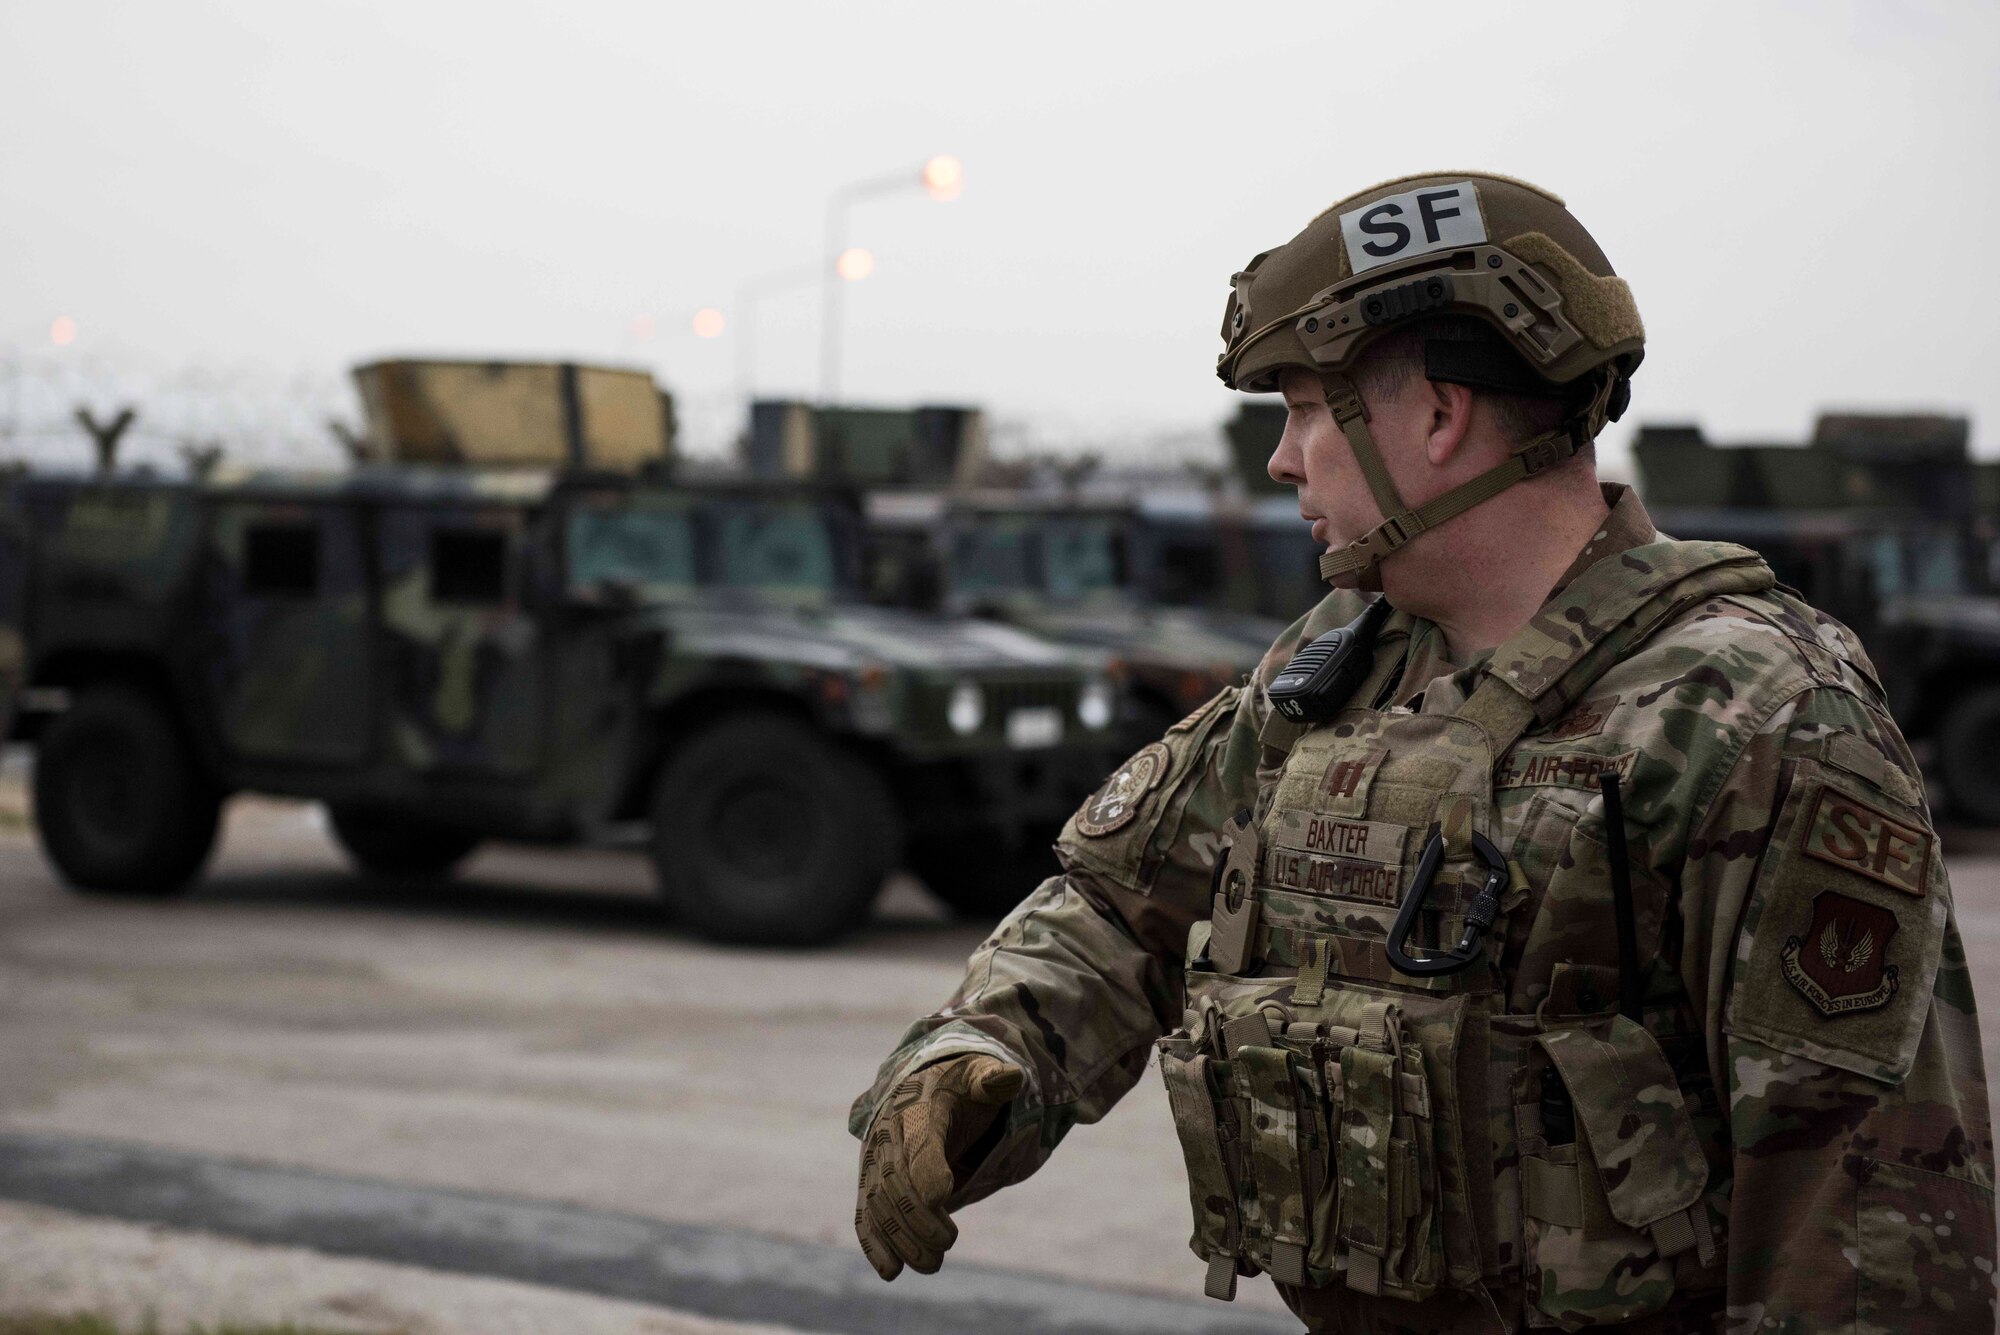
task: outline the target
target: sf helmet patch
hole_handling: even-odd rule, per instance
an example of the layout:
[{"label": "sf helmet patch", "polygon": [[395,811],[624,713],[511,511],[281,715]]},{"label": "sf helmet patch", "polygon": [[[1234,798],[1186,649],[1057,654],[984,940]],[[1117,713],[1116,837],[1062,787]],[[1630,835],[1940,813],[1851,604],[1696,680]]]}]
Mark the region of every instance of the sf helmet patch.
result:
[{"label": "sf helmet patch", "polygon": [[1340,215],[1342,235],[1353,273],[1357,275],[1379,266],[1428,253],[1484,243],[1488,238],[1475,187],[1469,180],[1451,185],[1426,187],[1391,195]]},{"label": "sf helmet patch", "polygon": [[1171,757],[1165,745],[1156,742],[1149,745],[1133,756],[1110,777],[1096,794],[1086,802],[1075,818],[1077,829],[1086,836],[1101,837],[1112,833],[1130,823],[1137,816],[1142,800],[1164,779]]},{"label": "sf helmet patch", "polygon": [[1882,1007],[1894,996],[1898,986],[1898,968],[1887,962],[1888,947],[1899,925],[1893,912],[1830,890],[1815,896],[1812,917],[1803,934],[1788,937],[1780,953],[1785,978],[1824,1015],[1829,1017]]}]

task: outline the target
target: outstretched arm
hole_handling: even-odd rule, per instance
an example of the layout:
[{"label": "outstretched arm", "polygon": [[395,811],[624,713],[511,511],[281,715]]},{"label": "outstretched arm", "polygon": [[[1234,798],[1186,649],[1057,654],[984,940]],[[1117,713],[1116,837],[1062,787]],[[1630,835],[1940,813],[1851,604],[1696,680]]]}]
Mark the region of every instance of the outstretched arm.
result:
[{"label": "outstretched arm", "polygon": [[945,1006],[913,1024],[852,1110],[849,1129],[861,1136],[893,1090],[913,1071],[955,1055],[978,1053],[1016,1065],[1026,1073],[1024,1088],[1002,1111],[1002,1128],[981,1140],[975,1162],[966,1162],[948,1205],[953,1210],[1031,1175],[1075,1123],[1097,1121],[1136,1082],[1149,1060],[1152,1042],[1173,1025],[1180,1009],[1180,966],[1189,926],[1208,913],[1208,886],[1223,822],[1254,799],[1257,731],[1264,715],[1255,690],[1231,688],[1132,758],[1072,817],[1057,846],[1066,874],[1048,880],[1009,915],[971,957],[965,977]]}]

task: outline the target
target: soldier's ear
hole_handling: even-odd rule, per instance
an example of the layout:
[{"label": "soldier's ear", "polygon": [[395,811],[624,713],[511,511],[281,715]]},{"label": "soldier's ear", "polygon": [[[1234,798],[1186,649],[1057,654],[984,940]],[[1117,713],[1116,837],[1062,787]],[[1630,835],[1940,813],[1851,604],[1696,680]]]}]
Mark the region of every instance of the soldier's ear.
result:
[{"label": "soldier's ear", "polygon": [[1458,459],[1466,448],[1474,404],[1474,392],[1465,385],[1421,378],[1417,383],[1412,398],[1422,412],[1426,414],[1424,445],[1428,462],[1434,467],[1443,467]]}]

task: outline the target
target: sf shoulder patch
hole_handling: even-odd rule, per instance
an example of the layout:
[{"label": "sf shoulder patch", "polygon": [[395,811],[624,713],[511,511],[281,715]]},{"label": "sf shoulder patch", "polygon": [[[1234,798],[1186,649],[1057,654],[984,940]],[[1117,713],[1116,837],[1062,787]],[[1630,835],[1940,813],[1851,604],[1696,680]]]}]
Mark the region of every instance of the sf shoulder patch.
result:
[{"label": "sf shoulder patch", "polygon": [[1888,962],[1889,947],[1900,926],[1893,912],[1833,891],[1825,891],[1813,898],[1811,916],[1802,934],[1788,936],[1780,953],[1785,979],[1824,1015],[1831,1016],[1885,1006],[1897,992],[1899,968]]},{"label": "sf shoulder patch", "polygon": [[1933,982],[1942,959],[1948,902],[1937,843],[1921,806],[1901,804],[1881,790],[1802,756],[1791,788],[1760,854],[1736,938],[1729,998],[1721,1027],[1733,1036],[1889,1083],[1900,1083],[1911,1067],[1932,1001]]},{"label": "sf shoulder patch", "polygon": [[1104,837],[1122,828],[1136,818],[1143,800],[1162,780],[1167,773],[1172,757],[1166,746],[1156,742],[1145,747],[1119,768],[1077,813],[1074,823],[1078,832],[1091,837]]},{"label": "sf shoulder patch", "polygon": [[1860,874],[1920,899],[1925,893],[1924,879],[1933,836],[1924,830],[1831,787],[1821,788],[1814,806],[1804,846],[1807,855]]}]

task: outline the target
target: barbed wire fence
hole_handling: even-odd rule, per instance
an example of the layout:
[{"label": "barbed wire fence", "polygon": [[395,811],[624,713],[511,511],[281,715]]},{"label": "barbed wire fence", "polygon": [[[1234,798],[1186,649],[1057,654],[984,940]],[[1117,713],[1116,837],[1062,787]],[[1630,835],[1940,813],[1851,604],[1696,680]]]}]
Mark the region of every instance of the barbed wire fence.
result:
[{"label": "barbed wire fence", "polygon": [[349,457],[331,423],[358,429],[361,418],[358,397],[344,374],[243,363],[235,365],[174,365],[122,350],[47,348],[0,344],[0,463],[46,471],[90,471],[98,465],[96,434],[78,415],[86,414],[97,427],[107,427],[122,411],[132,411],[131,425],[118,436],[115,459],[120,469],[147,469],[170,475],[185,473],[204,459],[255,468],[329,469],[344,466]]},{"label": "barbed wire fence", "polygon": [[[38,471],[89,472],[98,466],[100,434],[127,408],[134,416],[115,442],[117,468],[181,476],[215,463],[254,469],[333,470],[351,462],[342,434],[362,429],[359,396],[344,369],[274,367],[253,362],[174,364],[130,349],[67,347],[0,342],[0,467],[25,466]],[[994,415],[987,424],[990,457],[1012,463],[1080,466],[1199,480],[1228,465],[1218,425],[1106,421],[1044,413]],[[676,397],[683,456],[723,467],[735,461],[748,407],[729,392],[698,392]]]}]

